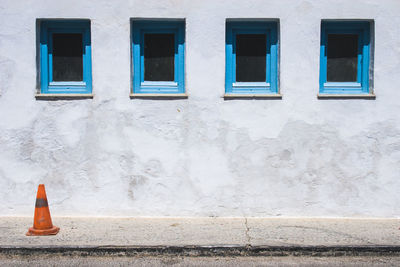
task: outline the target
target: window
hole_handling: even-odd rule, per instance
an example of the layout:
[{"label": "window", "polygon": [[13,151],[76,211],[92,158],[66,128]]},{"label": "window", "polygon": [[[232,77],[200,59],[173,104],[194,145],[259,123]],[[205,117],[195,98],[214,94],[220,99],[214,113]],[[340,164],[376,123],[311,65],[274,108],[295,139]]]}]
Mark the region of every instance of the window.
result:
[{"label": "window", "polygon": [[132,25],[133,76],[133,94],[156,94],[160,95],[165,94],[169,95],[176,94],[185,94],[184,81],[184,51],[185,39],[184,35],[185,27],[183,20],[154,21],[144,20],[133,20]]},{"label": "window", "polygon": [[320,67],[320,94],[370,94],[370,88],[370,23],[363,21],[323,21],[321,26]]},{"label": "window", "polygon": [[91,61],[90,22],[86,20],[49,20],[40,22],[40,81],[42,94],[91,94],[92,90]]},{"label": "window", "polygon": [[278,23],[270,21],[250,21],[246,22],[240,21],[228,21],[226,25],[226,97],[230,94],[248,94],[255,95],[278,94],[278,37],[277,35]]}]

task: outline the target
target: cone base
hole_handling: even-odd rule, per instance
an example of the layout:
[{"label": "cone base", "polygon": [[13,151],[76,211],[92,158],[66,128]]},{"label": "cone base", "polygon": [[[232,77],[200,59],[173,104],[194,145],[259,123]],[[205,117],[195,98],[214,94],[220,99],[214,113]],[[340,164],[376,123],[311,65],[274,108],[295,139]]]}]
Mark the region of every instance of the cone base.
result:
[{"label": "cone base", "polygon": [[26,234],[28,236],[36,236],[51,235],[55,235],[59,232],[60,228],[55,226],[51,227],[53,228],[41,230],[39,229],[35,229],[32,227],[31,226]]}]

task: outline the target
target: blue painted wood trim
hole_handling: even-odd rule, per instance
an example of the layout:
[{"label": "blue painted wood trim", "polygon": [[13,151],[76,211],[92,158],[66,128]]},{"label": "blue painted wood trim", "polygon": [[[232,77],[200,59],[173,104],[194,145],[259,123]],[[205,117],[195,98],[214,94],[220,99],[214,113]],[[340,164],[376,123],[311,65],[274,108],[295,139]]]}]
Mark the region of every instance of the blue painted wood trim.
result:
[{"label": "blue painted wood trim", "polygon": [[[278,94],[279,91],[278,86],[278,57],[279,59],[278,25],[278,21],[226,21],[226,64],[225,87],[225,94]],[[267,39],[266,48],[267,51],[266,56],[266,72],[265,83],[262,85],[256,82],[252,83],[246,83],[246,87],[237,85],[241,84],[236,82],[236,38],[237,34],[253,34],[265,34]]]},{"label": "blue painted wood trim", "polygon": [[[91,54],[90,20],[44,20],[40,22],[40,76],[41,94],[92,94],[92,77]],[[79,82],[54,82],[52,78],[52,33],[81,33],[83,37],[82,39],[83,51],[83,81]]]},{"label": "blue painted wood trim", "polygon": [[[319,94],[371,94],[369,86],[369,71],[371,42],[370,31],[371,23],[368,21],[322,21],[321,26],[320,62],[320,85]],[[337,82],[333,83],[331,82],[327,82],[327,40],[328,34],[354,34],[358,35],[358,55],[357,78],[357,82],[353,83],[343,82],[344,83]]]},{"label": "blue painted wood trim", "polygon": [[[167,20],[163,21],[157,20],[158,21],[144,20],[134,20],[131,25],[132,39],[132,65],[133,69],[132,73],[133,77],[133,94],[181,94],[185,93],[185,67],[184,63],[185,45],[185,22],[182,20]],[[144,81],[144,35],[147,33],[171,33],[175,35],[174,82],[154,82]]]}]

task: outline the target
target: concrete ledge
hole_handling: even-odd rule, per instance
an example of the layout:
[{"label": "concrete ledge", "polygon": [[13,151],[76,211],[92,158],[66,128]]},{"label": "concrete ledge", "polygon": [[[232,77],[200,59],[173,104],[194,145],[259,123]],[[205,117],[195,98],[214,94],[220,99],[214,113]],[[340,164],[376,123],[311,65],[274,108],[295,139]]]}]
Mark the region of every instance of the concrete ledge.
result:
[{"label": "concrete ledge", "polygon": [[188,94],[184,93],[185,94],[139,94],[131,93],[130,96],[131,99],[137,98],[148,99],[186,99],[188,98]]},{"label": "concrete ledge", "polygon": [[38,100],[64,100],[83,99],[92,99],[94,96],[94,94],[36,94],[35,97]]},{"label": "concrete ledge", "polygon": [[319,94],[316,96],[320,99],[367,99],[372,100],[376,99],[376,95],[374,94]]},{"label": "concrete ledge", "polygon": [[242,254],[251,255],[279,255],[279,253],[312,253],[324,253],[328,254],[341,253],[351,253],[350,255],[373,253],[377,255],[381,253],[400,253],[400,219],[361,219],[339,218],[334,219],[314,218],[248,218],[244,217],[234,218],[123,218],[113,217],[108,218],[90,217],[52,217],[53,225],[60,227],[60,232],[54,236],[25,236],[26,231],[32,226],[32,217],[0,217],[0,253],[7,253],[12,250],[22,252],[27,251],[40,251],[44,249],[51,249],[55,251],[71,251],[101,253],[105,251],[109,253],[129,251],[134,254],[143,251],[150,254],[159,252],[202,255],[216,253],[238,255]]},{"label": "concrete ledge", "polygon": [[270,257],[283,256],[310,256],[314,257],[363,256],[392,256],[400,257],[400,246],[268,246],[258,246],[254,247],[250,246],[127,246],[123,247],[109,246],[86,247],[60,246],[55,247],[36,247],[32,248],[22,247],[0,247],[0,255],[11,256],[17,255],[22,256],[32,256],[46,254],[65,256],[157,256],[161,255],[166,256],[193,256],[197,257],[234,256],[266,256]]},{"label": "concrete ledge", "polygon": [[222,97],[227,100],[232,99],[282,99],[282,95],[280,94],[224,94]]}]

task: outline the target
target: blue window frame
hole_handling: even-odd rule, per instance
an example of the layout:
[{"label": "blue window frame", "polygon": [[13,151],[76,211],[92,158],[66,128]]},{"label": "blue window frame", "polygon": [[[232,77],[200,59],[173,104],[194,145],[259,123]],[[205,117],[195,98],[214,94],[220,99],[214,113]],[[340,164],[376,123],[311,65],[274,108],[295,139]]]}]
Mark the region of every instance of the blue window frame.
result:
[{"label": "blue window frame", "polygon": [[[320,94],[367,94],[372,93],[370,89],[370,22],[366,21],[322,21],[321,26],[320,64]],[[336,57],[336,62],[329,65],[330,55],[336,53],[338,54],[330,57]],[[353,46],[353,55],[350,55]],[[352,66],[349,69],[349,64]],[[346,53],[348,54],[346,59]]]},{"label": "blue window frame", "polygon": [[[250,95],[278,94],[278,50],[278,22],[272,21],[227,21],[226,26],[226,72],[225,91],[226,95],[233,94],[252,94]],[[253,45],[257,46],[257,42],[265,44],[265,50],[261,57],[265,56],[265,60],[262,59],[258,65],[258,66],[264,70],[250,70],[259,73],[257,78],[252,81],[249,79],[237,79],[237,61],[238,51],[237,47],[240,36],[248,36],[256,39],[261,36],[267,40],[257,39]],[[250,62],[247,66],[252,66],[252,63]],[[246,42],[245,37],[242,41]],[[257,64],[253,64],[255,67]]]},{"label": "blue window frame", "polygon": [[[155,21],[147,20],[132,20],[132,53],[133,75],[133,94],[185,94],[184,77],[185,29],[185,22],[182,20],[159,20]],[[166,64],[161,61],[162,69],[156,67],[155,64],[159,67],[158,63],[151,64],[147,64],[145,47],[152,46],[152,53],[170,53],[170,64]],[[146,38],[155,40],[159,40],[159,44],[155,43],[146,46]],[[154,75],[150,80],[145,71],[152,71]],[[169,50],[164,47],[168,46]]]},{"label": "blue window frame", "polygon": [[[42,94],[90,94],[92,90],[91,51],[90,21],[86,20],[46,20],[40,22],[40,80]],[[54,51],[58,51],[62,50],[61,55],[56,57]],[[75,52],[71,52],[70,44],[76,47]],[[78,71],[70,69],[78,67]]]}]

